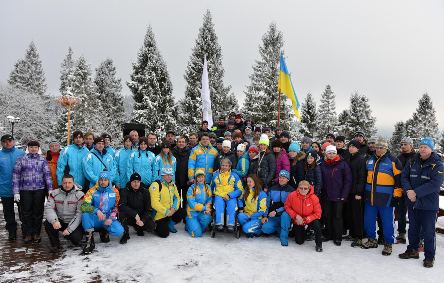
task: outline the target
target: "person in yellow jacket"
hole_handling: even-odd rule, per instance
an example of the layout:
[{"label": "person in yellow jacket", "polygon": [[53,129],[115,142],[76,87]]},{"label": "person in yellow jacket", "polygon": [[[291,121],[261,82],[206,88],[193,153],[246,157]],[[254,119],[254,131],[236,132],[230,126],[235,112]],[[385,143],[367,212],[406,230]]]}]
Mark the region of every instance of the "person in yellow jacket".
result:
[{"label": "person in yellow jacket", "polygon": [[150,192],[151,204],[153,209],[154,219],[156,223],[155,233],[162,238],[168,237],[170,232],[176,233],[177,231],[174,225],[182,220],[185,216],[185,212],[183,208],[180,208],[180,197],[176,186],[172,180],[173,172],[171,168],[163,168],[161,171],[161,180],[153,182],[150,187]]}]

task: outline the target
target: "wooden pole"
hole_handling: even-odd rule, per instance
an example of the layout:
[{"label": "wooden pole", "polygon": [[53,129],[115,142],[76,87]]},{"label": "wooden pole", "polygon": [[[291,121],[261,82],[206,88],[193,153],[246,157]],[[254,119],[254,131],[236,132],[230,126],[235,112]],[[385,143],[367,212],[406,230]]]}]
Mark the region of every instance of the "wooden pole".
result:
[{"label": "wooden pole", "polygon": [[277,125],[278,129],[280,126],[280,112],[281,98],[281,94],[282,93],[278,92],[278,112]]},{"label": "wooden pole", "polygon": [[70,145],[70,107],[68,107],[67,110],[67,136],[68,134],[67,139],[67,145]]}]

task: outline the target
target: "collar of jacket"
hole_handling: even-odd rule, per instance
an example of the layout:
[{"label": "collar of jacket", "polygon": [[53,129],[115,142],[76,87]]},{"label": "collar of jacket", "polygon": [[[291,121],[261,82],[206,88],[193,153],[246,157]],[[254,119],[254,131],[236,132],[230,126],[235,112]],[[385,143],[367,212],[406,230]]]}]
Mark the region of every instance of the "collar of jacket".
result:
[{"label": "collar of jacket", "polygon": [[16,147],[15,146],[11,147],[13,148],[7,149],[3,147],[1,150],[1,151],[6,152],[12,152],[16,150]]},{"label": "collar of jacket", "polygon": [[33,159],[38,158],[39,154],[37,153],[31,154],[33,153],[28,153],[28,155],[27,153],[28,157]]}]

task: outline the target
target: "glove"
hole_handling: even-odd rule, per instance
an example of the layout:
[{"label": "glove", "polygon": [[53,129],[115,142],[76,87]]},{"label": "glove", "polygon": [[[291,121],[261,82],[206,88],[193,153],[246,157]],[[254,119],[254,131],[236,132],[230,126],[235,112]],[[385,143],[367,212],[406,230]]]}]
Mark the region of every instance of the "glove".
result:
[{"label": "glove", "polygon": [[402,197],[403,191],[401,188],[395,188],[393,194],[393,195],[395,198],[399,198]]},{"label": "glove", "polygon": [[20,202],[20,194],[16,193],[18,194],[14,194],[14,201],[16,202]]}]

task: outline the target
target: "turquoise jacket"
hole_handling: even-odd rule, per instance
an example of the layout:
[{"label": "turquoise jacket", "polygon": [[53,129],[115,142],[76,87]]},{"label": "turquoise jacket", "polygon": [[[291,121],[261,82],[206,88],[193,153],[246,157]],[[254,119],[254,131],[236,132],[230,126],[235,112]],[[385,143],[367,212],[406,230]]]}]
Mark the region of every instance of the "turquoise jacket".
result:
[{"label": "turquoise jacket", "polygon": [[[114,159],[111,154],[110,154],[104,149],[102,153],[98,152],[96,149],[92,149],[83,160],[83,166],[85,178],[89,180],[91,188],[95,184],[96,184],[99,178],[99,174],[103,171],[107,171],[110,172],[110,179],[111,181],[115,180],[116,176],[116,169]],[[104,169],[106,164],[106,170]]]},{"label": "turquoise jacket", "polygon": [[142,183],[148,186],[154,181],[154,176],[153,172],[154,168],[155,156],[151,151],[143,150],[145,151],[139,150],[134,150],[130,155],[127,166],[127,177],[129,181],[131,175],[136,172],[140,175],[142,179]]},{"label": "turquoise jacket", "polygon": [[172,178],[173,182],[175,182],[176,163],[176,159],[173,155],[171,160],[172,160],[171,164],[167,164],[163,162],[161,155],[159,155],[161,154],[157,155],[154,163],[153,176],[153,181],[156,180],[161,180],[161,170],[164,168],[171,168],[173,173]]},{"label": "turquoise jacket", "polygon": [[58,184],[62,184],[62,178],[65,173],[65,169],[67,172],[69,169],[69,174],[74,177],[74,182],[84,188],[86,179],[83,170],[83,161],[85,157],[89,154],[89,150],[83,145],[79,147],[79,146],[75,144],[71,144],[62,150],[60,154],[59,158],[57,162],[57,180]]},{"label": "turquoise jacket", "polygon": [[10,149],[3,148],[0,152],[0,197],[13,197],[12,180],[13,170],[17,159],[24,156],[25,152],[22,150],[14,147]]},{"label": "turquoise jacket", "polygon": [[128,161],[131,154],[131,153],[135,151],[131,148],[130,149],[122,148],[115,153],[114,162],[115,160],[116,172],[116,176],[115,181],[116,185],[120,188],[124,188],[129,181],[129,178],[127,173],[128,167]]}]

